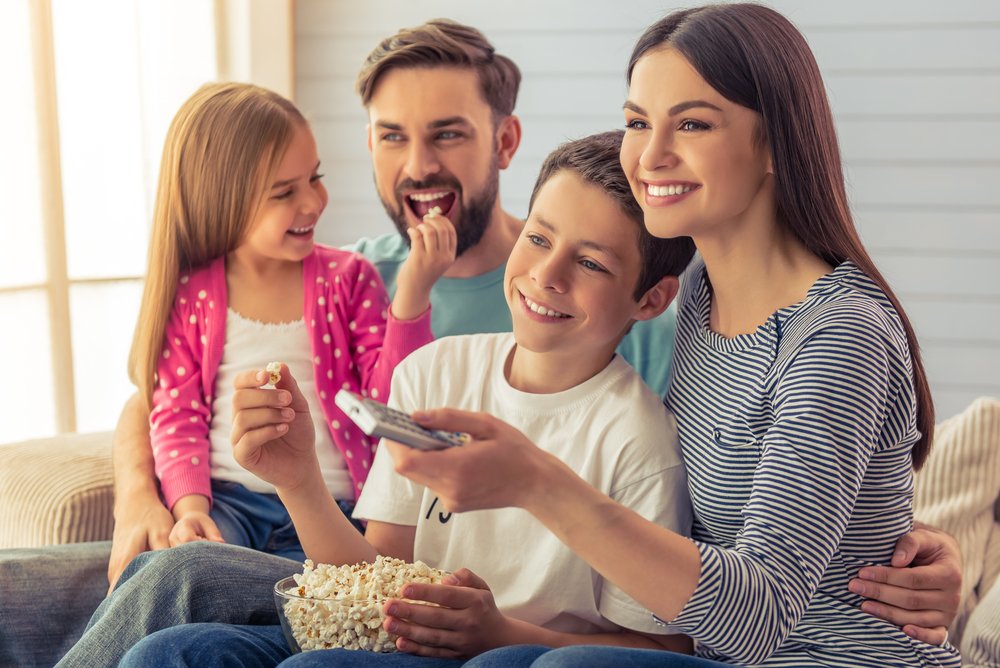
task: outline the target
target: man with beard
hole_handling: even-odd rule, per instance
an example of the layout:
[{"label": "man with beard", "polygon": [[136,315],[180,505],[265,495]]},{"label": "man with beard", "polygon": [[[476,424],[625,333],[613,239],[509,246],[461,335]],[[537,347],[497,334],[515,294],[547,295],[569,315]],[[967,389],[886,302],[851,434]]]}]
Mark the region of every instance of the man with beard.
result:
[{"label": "man with beard", "polygon": [[[408,251],[408,234],[434,206],[457,227],[459,258],[431,290],[432,328],[437,337],[463,333],[511,331],[511,319],[503,294],[503,267],[524,222],[502,209],[498,195],[499,171],[508,167],[521,139],[520,122],[513,114],[521,76],[514,62],[496,52],[479,30],[440,19],[400,32],[380,43],[367,59],[358,77],[358,92],[369,113],[368,139],[378,195],[400,233],[360,241],[354,248],[375,264],[391,294],[395,289],[397,271]],[[115,665],[127,649],[150,632],[180,623],[210,621],[238,624],[278,623],[271,590],[276,580],[301,570],[301,564],[254,551],[208,542],[194,542],[163,551],[174,519],[159,499],[149,442],[148,409],[134,396],[124,409],[114,436],[115,526],[110,561],[106,543],[65,546],[62,551],[42,551],[3,568],[31,586],[18,601],[6,591],[0,615],[0,661],[47,664],[45,657],[62,654],[66,645],[53,647],[52,635],[81,632],[86,622],[80,615],[94,608],[104,590],[96,580],[105,563],[112,586],[125,572],[119,587],[101,605],[83,639],[67,654],[61,665],[86,666]],[[657,319],[635,325],[618,350],[658,394],[665,394],[674,331],[673,308]],[[957,588],[954,564],[936,561],[926,577],[943,591],[937,599],[920,598],[921,609],[938,608]],[[911,554],[919,547],[952,549],[928,532],[917,532],[909,539]],[[44,582],[45,598],[28,598]],[[886,602],[905,600],[895,587]],[[895,617],[893,623],[923,619]],[[50,627],[37,623],[56,618]]]}]

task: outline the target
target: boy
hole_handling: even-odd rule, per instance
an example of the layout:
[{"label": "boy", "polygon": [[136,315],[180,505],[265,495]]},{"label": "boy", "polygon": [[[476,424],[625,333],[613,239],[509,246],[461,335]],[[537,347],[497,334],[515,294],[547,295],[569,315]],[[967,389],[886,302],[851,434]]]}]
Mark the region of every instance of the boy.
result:
[{"label": "boy", "polygon": [[[634,322],[656,317],[669,305],[677,290],[677,277],[694,253],[690,240],[659,240],[648,235],[619,163],[621,131],[599,134],[559,146],[544,163],[532,196],[528,220],[507,262],[503,288],[512,316],[514,333],[446,337],[411,354],[394,373],[390,405],[408,412],[442,405],[490,412],[542,443],[596,487],[655,522],[687,532],[690,509],[674,423],[657,396],[614,350]],[[388,451],[379,451],[354,516],[369,521],[365,536],[358,535],[318,482],[308,410],[293,380],[283,373],[295,416],[280,418],[279,393],[261,390],[261,371],[238,377],[233,439],[238,462],[275,485],[295,524],[305,551],[313,561],[339,564],[373,560],[380,553],[456,572],[448,584],[424,586],[407,594],[443,605],[432,610],[400,601],[390,601],[386,629],[401,635],[396,647],[407,652],[448,658],[469,657],[496,646],[516,644],[610,644],[636,647],[686,649],[686,638],[662,635],[647,611],[602,578],[524,511],[508,509],[458,515],[447,514],[430,492],[394,473]],[[142,665],[172,653],[209,647],[216,656],[248,652],[265,640],[281,641],[276,628],[209,625],[200,629],[180,627],[155,634],[136,646],[121,665]],[[351,660],[379,661],[379,655],[355,656]],[[308,661],[331,660],[310,652]]]}]

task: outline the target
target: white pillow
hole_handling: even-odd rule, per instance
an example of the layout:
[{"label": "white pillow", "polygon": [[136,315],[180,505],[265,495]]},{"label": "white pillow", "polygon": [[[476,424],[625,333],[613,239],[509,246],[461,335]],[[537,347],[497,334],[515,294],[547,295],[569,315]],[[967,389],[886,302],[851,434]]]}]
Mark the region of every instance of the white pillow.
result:
[{"label": "white pillow", "polygon": [[[984,573],[994,578],[999,565],[986,563],[988,548],[995,523],[995,506],[1000,498],[1000,400],[984,396],[974,401],[965,411],[937,425],[930,457],[916,477],[914,505],[916,519],[949,532],[959,543],[963,559],[962,598],[958,615],[949,632],[952,643],[959,644],[969,615],[987,590],[983,581]],[[995,619],[996,631],[1000,635],[1000,619]],[[992,549],[994,560],[998,550]]]}]

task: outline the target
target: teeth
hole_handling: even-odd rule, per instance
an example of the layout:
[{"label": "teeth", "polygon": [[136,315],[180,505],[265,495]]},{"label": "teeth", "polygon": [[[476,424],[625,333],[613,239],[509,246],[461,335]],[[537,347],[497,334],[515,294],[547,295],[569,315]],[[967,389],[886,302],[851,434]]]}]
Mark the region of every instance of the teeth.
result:
[{"label": "teeth", "polygon": [[310,231],[315,227],[315,224],[299,228],[291,228],[289,232],[300,234]]},{"label": "teeth", "polygon": [[660,186],[649,184],[647,184],[647,190],[648,194],[654,197],[658,197],[673,196],[683,194],[689,192],[693,186],[689,185],[674,185]]},{"label": "teeth", "polygon": [[534,312],[549,317],[568,318],[568,315],[549,309],[534,302],[525,296],[524,299],[528,307]]},{"label": "teeth", "polygon": [[417,193],[409,196],[412,200],[420,202],[428,202],[445,197],[450,193],[447,191],[441,191],[443,192],[431,193]]}]

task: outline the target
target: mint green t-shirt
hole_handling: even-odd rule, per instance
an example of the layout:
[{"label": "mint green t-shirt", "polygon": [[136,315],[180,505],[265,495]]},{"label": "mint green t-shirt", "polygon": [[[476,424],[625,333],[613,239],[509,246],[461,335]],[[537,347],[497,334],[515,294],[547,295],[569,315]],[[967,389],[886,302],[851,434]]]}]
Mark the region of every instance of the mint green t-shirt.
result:
[{"label": "mint green t-shirt", "polygon": [[[504,265],[482,275],[466,278],[453,278],[443,277],[435,283],[430,296],[432,330],[436,337],[464,334],[502,332],[512,331],[511,316],[503,292]],[[676,307],[672,304],[660,317],[649,321],[637,322],[619,345],[617,352],[638,371],[647,384],[662,397],[666,394],[676,326]],[[395,293],[398,272],[410,249],[400,234],[391,233],[372,239],[364,238],[347,248],[365,256],[379,271],[390,297]]]}]

